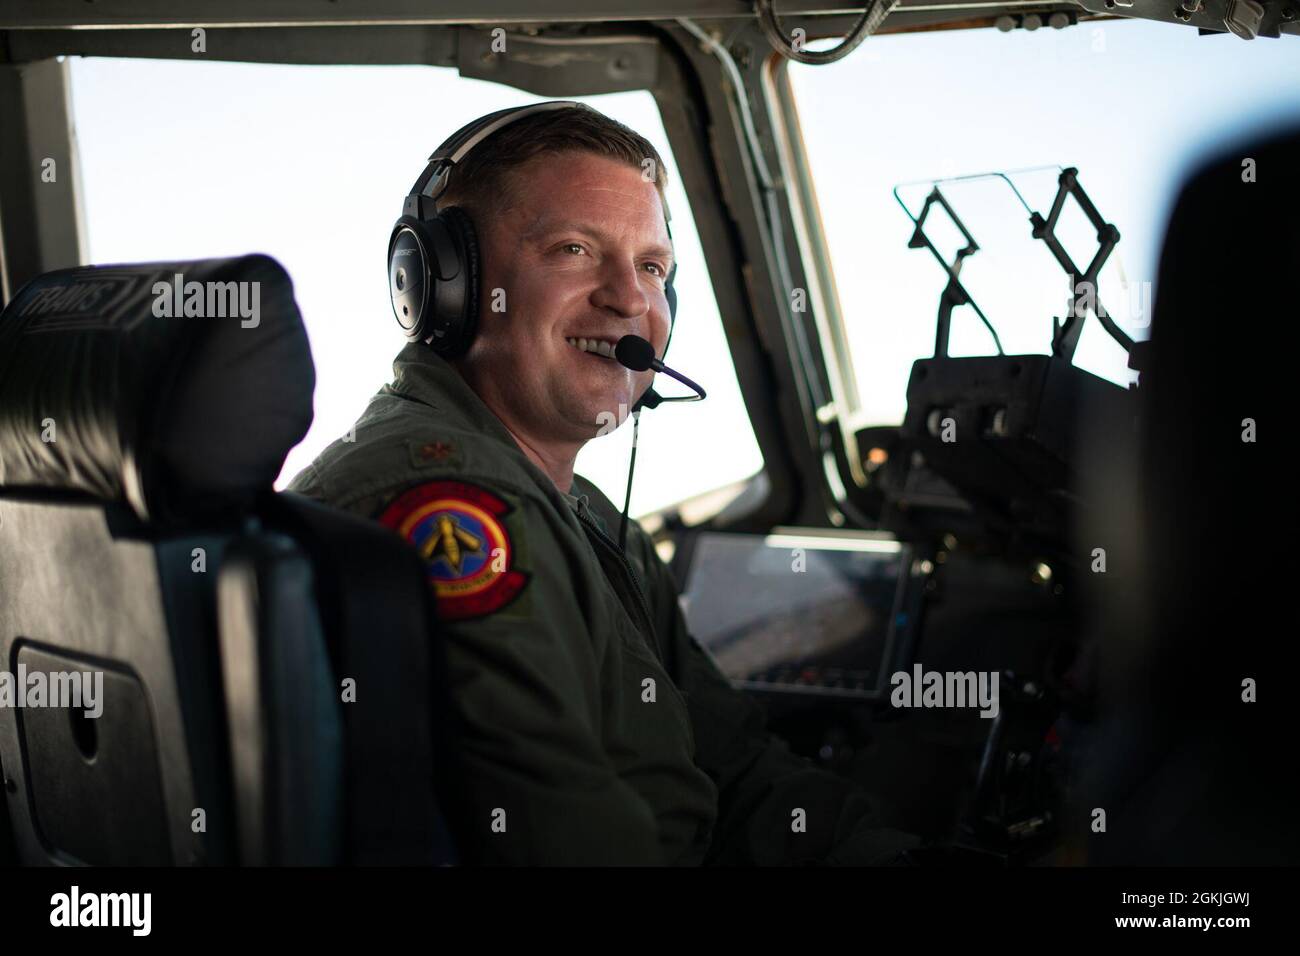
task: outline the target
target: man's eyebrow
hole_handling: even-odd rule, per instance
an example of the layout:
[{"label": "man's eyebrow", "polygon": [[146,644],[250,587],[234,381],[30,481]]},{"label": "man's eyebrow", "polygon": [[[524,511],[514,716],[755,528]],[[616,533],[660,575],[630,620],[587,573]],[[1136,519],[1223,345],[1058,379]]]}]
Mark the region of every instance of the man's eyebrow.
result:
[{"label": "man's eyebrow", "polygon": [[[524,239],[537,239],[563,232],[584,234],[599,240],[607,240],[610,236],[605,231],[591,225],[573,221],[537,221],[524,234]],[[670,263],[674,258],[674,251],[671,245],[663,245],[656,243],[645,248],[644,252],[666,258]]]}]

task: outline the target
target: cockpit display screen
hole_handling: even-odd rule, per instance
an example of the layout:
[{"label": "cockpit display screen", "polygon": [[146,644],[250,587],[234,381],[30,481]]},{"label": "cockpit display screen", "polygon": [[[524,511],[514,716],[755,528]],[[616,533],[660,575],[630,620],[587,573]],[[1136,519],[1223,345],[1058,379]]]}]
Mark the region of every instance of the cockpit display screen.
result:
[{"label": "cockpit display screen", "polygon": [[682,603],[691,632],[735,685],[748,689],[877,699],[887,691],[888,670],[910,625],[906,595],[912,560],[911,549],[895,540],[874,535],[795,530],[767,535],[703,532],[694,543]]}]

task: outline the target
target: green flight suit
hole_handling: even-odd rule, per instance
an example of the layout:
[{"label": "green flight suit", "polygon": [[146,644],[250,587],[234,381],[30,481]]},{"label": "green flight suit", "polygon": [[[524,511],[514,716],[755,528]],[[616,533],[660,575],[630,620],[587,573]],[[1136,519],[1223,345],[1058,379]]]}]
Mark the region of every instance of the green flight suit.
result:
[{"label": "green flight suit", "polygon": [[447,362],[422,345],[407,345],[394,361],[395,380],[377,393],[347,439],[334,442],[288,488],[371,519],[432,488],[431,509],[459,488],[476,501],[506,506],[488,517],[468,503],[437,513],[411,535],[448,561],[437,572],[483,560],[484,534],[505,538],[495,557],[509,553],[509,571],[495,575],[483,565],[490,612],[460,594],[437,603],[454,617],[440,622],[438,638],[445,642],[461,769],[454,784],[467,816],[457,824],[462,853],[468,862],[539,864],[886,863],[918,841],[882,826],[868,794],[845,779],[816,768],[767,733],[758,703],[733,688],[687,631],[670,573],[639,526],[630,523],[626,558],[616,545],[619,510],[586,480],[577,477],[568,496],[526,458],[502,424]]}]

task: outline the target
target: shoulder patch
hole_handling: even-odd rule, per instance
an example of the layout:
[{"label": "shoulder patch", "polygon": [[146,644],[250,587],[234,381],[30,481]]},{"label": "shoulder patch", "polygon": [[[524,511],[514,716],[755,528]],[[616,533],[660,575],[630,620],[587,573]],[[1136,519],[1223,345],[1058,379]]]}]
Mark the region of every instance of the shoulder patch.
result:
[{"label": "shoulder patch", "polygon": [[485,616],[507,605],[521,593],[528,581],[528,575],[514,568],[515,552],[503,518],[512,510],[503,500],[480,486],[458,481],[435,481],[422,484],[397,497],[381,514],[379,520],[413,544],[425,562],[429,581],[434,588],[440,617],[451,621]]}]

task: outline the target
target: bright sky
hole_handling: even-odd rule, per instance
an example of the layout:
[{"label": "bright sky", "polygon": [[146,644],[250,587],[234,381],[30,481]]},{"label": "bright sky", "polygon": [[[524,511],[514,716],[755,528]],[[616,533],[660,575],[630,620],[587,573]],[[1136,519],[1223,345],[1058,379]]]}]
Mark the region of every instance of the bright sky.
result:
[{"label": "bright sky", "polygon": [[[1195,29],[1143,22],[1119,22],[1053,31],[959,31],[872,39],[846,60],[825,68],[792,67],[867,418],[899,422],[911,359],[930,353],[942,273],[926,253],[905,248],[912,226],[889,192],[896,183],[932,177],[1052,164],[1071,165],[1105,217],[1120,228],[1122,269],[1141,304],[1140,282],[1151,280],[1173,178],[1199,152],[1236,130],[1285,113],[1300,120],[1300,41],[1197,36]],[[92,263],[212,257],[260,251],[276,257],[291,274],[317,363],[316,421],[281,473],[281,485],[348,428],[390,374],[392,358],[404,343],[388,304],[384,258],[389,234],[403,198],[431,150],[455,129],[483,113],[539,98],[431,67],[306,67],[193,61],[73,59],[73,101]],[[709,400],[662,409],[643,415],[632,513],[639,515],[747,476],[762,467],[725,344],[701,249],[653,101],[647,92],[583,99],[646,135],[668,160],[680,306],[669,362],[707,387]],[[1065,280],[1048,257],[1007,225],[1024,219],[1007,194],[967,186],[957,210],[987,250],[969,265],[972,290],[987,313],[1002,313],[1005,344],[1043,352],[1052,304],[1064,300]],[[584,449],[578,468],[621,505],[631,436],[628,426]],[[1116,379],[1125,374],[1110,342],[1090,327],[1080,348],[1080,364]],[[955,349],[984,352],[989,342],[969,314],[955,320]],[[1121,297],[1118,272],[1103,281],[1101,298],[1117,314]],[[1048,198],[1026,197],[1044,212],[1055,180],[1038,175]],[[428,103],[425,114],[412,118],[409,103]]]}]

